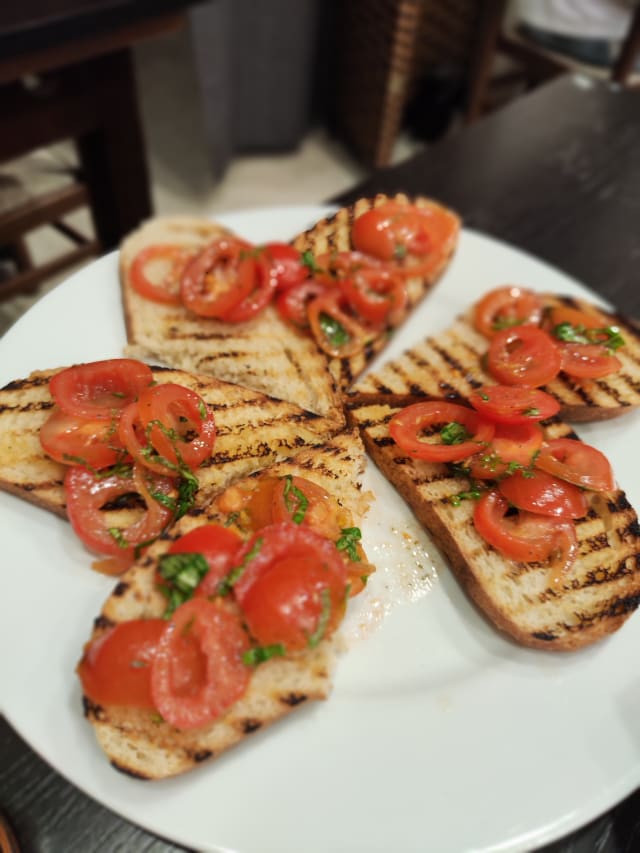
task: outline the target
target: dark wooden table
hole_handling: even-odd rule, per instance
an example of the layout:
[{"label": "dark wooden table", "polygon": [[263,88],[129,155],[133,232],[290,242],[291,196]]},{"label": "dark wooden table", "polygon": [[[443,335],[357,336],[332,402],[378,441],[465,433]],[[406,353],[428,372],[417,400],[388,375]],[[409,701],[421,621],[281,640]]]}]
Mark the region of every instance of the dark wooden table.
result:
[{"label": "dark wooden table", "polygon": [[[349,201],[361,195],[400,190],[431,195],[458,209],[468,225],[528,250],[577,278],[627,312],[640,316],[640,288],[637,281],[640,249],[640,93],[581,87],[561,78],[400,166],[375,173],[369,180],[334,201]],[[105,853],[116,850],[161,853],[183,849],[164,842],[118,818],[70,785],[38,758],[4,721],[0,721],[0,804],[12,822],[25,852]],[[640,796],[638,792],[573,835],[547,847],[547,853],[623,853],[640,849]]]}]

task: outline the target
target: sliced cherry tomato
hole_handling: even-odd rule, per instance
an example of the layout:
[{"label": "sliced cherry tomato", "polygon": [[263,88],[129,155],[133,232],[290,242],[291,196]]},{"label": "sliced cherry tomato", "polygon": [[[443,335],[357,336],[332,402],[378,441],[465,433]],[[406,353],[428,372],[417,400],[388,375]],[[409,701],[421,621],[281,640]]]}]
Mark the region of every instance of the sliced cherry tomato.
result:
[{"label": "sliced cherry tomato", "polygon": [[160,638],[166,627],[166,621],[162,619],[136,619],[119,623],[86,646],[77,670],[85,695],[94,702],[101,705],[115,705],[151,709],[155,707],[151,692],[151,667]]},{"label": "sliced cherry tomato", "polygon": [[153,383],[153,374],[149,366],[133,359],[111,359],[79,365],[65,369],[53,376],[49,383],[49,388],[54,400],[63,412],[82,418],[105,420],[112,420],[117,413],[137,397],[142,390]]},{"label": "sliced cherry tomato", "polygon": [[622,368],[622,362],[602,345],[596,344],[585,344],[566,342],[559,342],[557,346],[561,357],[561,369],[571,376],[579,378],[601,378],[617,372]]},{"label": "sliced cherry tomato", "polygon": [[216,432],[213,412],[195,391],[171,382],[154,386],[144,391],[140,396],[137,404],[140,423],[148,440],[160,456],[168,460],[174,465],[186,465],[194,471],[206,458],[210,457],[214,444]]},{"label": "sliced cherry tomato", "polygon": [[405,316],[408,297],[404,276],[398,274],[396,266],[359,252],[329,252],[318,257],[317,262],[319,269],[315,274],[315,278],[331,287],[338,286],[344,295],[351,309],[365,321],[376,326],[384,325],[397,326]]},{"label": "sliced cherry tomato", "polygon": [[276,306],[280,314],[285,320],[302,329],[309,327],[309,319],[307,313],[308,306],[312,300],[327,293],[328,289],[327,285],[312,279],[286,289],[277,296]]},{"label": "sliced cherry tomato", "polygon": [[351,240],[357,250],[385,261],[396,261],[397,272],[406,276],[423,276],[427,278],[435,272],[451,249],[459,228],[459,221],[451,212],[437,204],[409,205],[391,201],[372,209],[357,217],[352,227]]},{"label": "sliced cherry tomato", "polygon": [[275,523],[287,521],[306,525],[327,538],[335,541],[341,536],[341,527],[338,521],[339,506],[335,498],[319,485],[305,478],[294,476],[276,480],[272,499],[272,521]]},{"label": "sliced cherry tomato", "polygon": [[268,266],[271,283],[276,291],[281,291],[300,284],[309,277],[310,269],[303,262],[301,254],[289,244],[274,242],[259,247],[260,257]]},{"label": "sliced cherry tomato", "polygon": [[556,345],[549,335],[540,328],[530,325],[523,325],[498,331],[492,338],[488,352],[487,363],[489,371],[495,380],[505,385],[523,385],[535,387],[549,383],[557,376],[561,365],[561,357]]},{"label": "sliced cherry tomato", "polygon": [[485,417],[497,423],[513,424],[533,422],[546,419],[556,414],[560,408],[558,401],[550,395],[540,389],[523,386],[485,385],[469,394],[469,401],[474,408]]},{"label": "sliced cherry tomato", "polygon": [[261,256],[253,260],[254,268],[253,278],[254,282],[252,291],[225,314],[223,321],[233,323],[246,322],[259,314],[272,300],[275,293],[277,281],[272,275],[268,262]]},{"label": "sliced cherry tomato", "polygon": [[[199,553],[204,557],[209,567],[209,571],[196,587],[195,595],[207,597],[217,594],[218,584],[227,574],[233,565],[243,541],[239,534],[221,525],[212,523],[199,526],[180,537],[172,543],[168,550],[169,554]],[[160,583],[165,583],[164,579],[160,579]]]},{"label": "sliced cherry tomato", "polygon": [[583,492],[576,486],[540,470],[524,472],[518,471],[500,481],[498,487],[500,492],[511,504],[519,509],[557,518],[582,518],[587,514],[588,504]]},{"label": "sliced cherry tomato", "polygon": [[251,245],[241,240],[231,237],[224,237],[214,241],[188,262],[181,279],[181,296],[184,305],[198,315],[225,320],[228,313],[250,295],[255,289],[256,266]]},{"label": "sliced cherry tomato", "polygon": [[611,466],[607,458],[599,450],[578,440],[565,438],[559,438],[546,441],[536,461],[536,466],[547,473],[587,489],[598,491],[612,491],[615,487],[615,480]]},{"label": "sliced cherry tomato", "polygon": [[542,318],[543,304],[539,296],[532,291],[515,286],[504,286],[490,291],[481,298],[474,308],[474,326],[482,334],[490,338],[503,329],[526,324],[538,324]]},{"label": "sliced cherry tomato", "polygon": [[251,634],[260,645],[283,644],[287,652],[302,650],[331,635],[341,620],[343,615],[347,593],[346,571],[343,580],[334,576],[317,556],[297,556],[283,558],[271,566],[253,585],[243,598],[242,609]]},{"label": "sliced cherry tomato", "polygon": [[93,469],[101,469],[112,465],[124,459],[126,452],[118,436],[116,419],[112,422],[101,420],[90,420],[69,415],[54,407],[49,417],[42,426],[39,434],[41,446],[50,457],[63,464],[83,465]]},{"label": "sliced cherry tomato", "polygon": [[141,250],[136,256],[131,264],[130,273],[131,284],[134,290],[144,297],[160,303],[177,305],[181,303],[180,292],[180,281],[186,265],[195,252],[180,246],[170,245],[151,245]]},{"label": "sliced cherry tomato", "polygon": [[369,336],[366,329],[344,310],[344,297],[337,293],[329,292],[324,295],[318,296],[310,301],[307,308],[307,314],[311,331],[318,346],[328,355],[335,358],[349,358],[364,349]]},{"label": "sliced cherry tomato", "polygon": [[[67,515],[75,532],[87,547],[101,554],[123,557],[134,554],[135,548],[156,538],[169,523],[173,514],[171,509],[161,503],[151,495],[156,492],[168,495],[174,484],[167,477],[155,477],[135,464],[132,477],[113,474],[107,477],[99,477],[79,466],[69,467],[64,480]],[[146,504],[146,512],[126,530],[110,528],[101,509],[106,505],[126,495],[139,494]]]},{"label": "sliced cherry tomato", "polygon": [[527,468],[533,464],[535,454],[540,450],[543,440],[543,433],[541,428],[537,423],[505,424],[498,423],[495,427],[495,432],[493,438],[485,449],[476,454],[469,462],[470,474],[473,479],[497,479],[508,473],[516,466]]},{"label": "sliced cherry tomato", "polygon": [[138,402],[133,402],[123,410],[118,423],[118,438],[132,458],[136,463],[159,475],[167,475],[174,476],[176,473],[169,461],[164,462],[159,458],[156,450],[150,443],[140,420]]},{"label": "sliced cherry tomato", "polygon": [[508,509],[508,501],[496,490],[491,490],[483,495],[477,503],[474,512],[474,525],[483,538],[506,558],[526,563],[549,561],[554,578],[561,572],[566,572],[575,561],[578,551],[577,538],[573,522],[520,511],[516,516],[505,517]]},{"label": "sliced cherry tomato", "polygon": [[[442,401],[430,401],[410,405],[394,415],[389,424],[389,429],[391,436],[397,444],[414,458],[440,463],[459,461],[476,453],[490,442],[494,434],[495,427],[471,409],[455,404]],[[432,442],[427,440],[425,432],[438,440]]]},{"label": "sliced cherry tomato", "polygon": [[178,607],[160,637],[151,669],[151,690],[155,707],[166,722],[182,730],[190,730],[204,726],[214,721],[243,695],[247,687],[251,672],[241,657],[249,648],[248,639],[237,614],[221,605],[199,597],[191,599]]}]

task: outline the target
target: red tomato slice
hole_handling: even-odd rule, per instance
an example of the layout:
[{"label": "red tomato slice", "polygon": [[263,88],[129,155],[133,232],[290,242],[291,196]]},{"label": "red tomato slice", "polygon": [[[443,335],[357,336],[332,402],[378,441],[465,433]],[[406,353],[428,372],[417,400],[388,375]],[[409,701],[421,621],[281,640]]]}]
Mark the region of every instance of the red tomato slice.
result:
[{"label": "red tomato slice", "polygon": [[271,242],[260,248],[260,258],[265,261],[268,266],[270,279],[273,287],[276,291],[281,291],[300,284],[308,278],[310,273],[309,268],[303,263],[301,253],[288,244],[275,242]]},{"label": "red tomato slice", "polygon": [[134,290],[144,297],[161,303],[178,305],[181,301],[180,296],[180,280],[186,266],[194,253],[184,247],[171,245],[152,245],[141,250],[136,256],[131,264],[130,273],[131,284]]},{"label": "red tomato slice", "polygon": [[276,288],[276,279],[271,274],[269,264],[262,255],[256,260],[252,260],[254,267],[253,278],[254,282],[252,291],[235,306],[225,313],[224,322],[234,323],[245,322],[256,316],[272,301]]},{"label": "red tomato slice", "polygon": [[447,210],[436,204],[421,206],[403,205],[396,202],[389,202],[366,212],[357,218],[352,227],[351,240],[357,250],[385,261],[397,261],[397,272],[408,277],[415,276],[429,277],[439,266],[444,258],[450,251],[459,229],[459,220]]},{"label": "red tomato slice", "polygon": [[136,398],[141,391],[153,383],[153,374],[149,366],[133,359],[112,359],[83,364],[68,368],[53,376],[49,383],[49,389],[55,401],[62,411],[68,414],[87,419],[112,420],[123,408]]},{"label": "red tomato slice", "polygon": [[242,599],[242,611],[251,634],[260,645],[282,644],[287,652],[298,651],[317,644],[321,640],[331,635],[341,620],[344,612],[347,593],[346,569],[341,577],[329,571],[320,557],[312,555],[298,555],[291,557],[284,557],[274,562],[252,585]]},{"label": "red tomato slice", "polygon": [[579,378],[601,378],[618,372],[622,366],[621,361],[600,344],[585,344],[566,342],[559,342],[557,346],[561,357],[561,369],[571,376]]},{"label": "red tomato slice", "polygon": [[155,708],[151,692],[151,667],[160,638],[166,627],[166,621],[162,619],[137,619],[119,623],[87,646],[77,668],[84,694],[92,701],[101,705],[117,705],[147,709]]},{"label": "red tomato slice", "polygon": [[[230,529],[218,524],[206,524],[193,529],[173,542],[167,552],[171,554],[198,553],[204,557],[210,570],[196,587],[195,595],[207,597],[216,595],[220,581],[225,577],[234,564],[239,550],[243,546],[243,541],[239,534]],[[160,583],[165,583],[164,579],[160,579]]]},{"label": "red tomato slice", "polygon": [[490,291],[481,298],[474,308],[474,325],[479,332],[489,338],[493,337],[497,332],[505,328],[527,324],[538,324],[542,318],[543,310],[542,300],[532,291],[514,286],[504,286]]},{"label": "red tomato slice", "polygon": [[230,583],[241,606],[250,587],[275,563],[286,557],[305,556],[316,557],[322,561],[328,573],[344,581],[346,573],[345,563],[335,544],[308,527],[290,522],[283,522],[270,525],[258,531],[245,544],[238,556],[237,566],[232,570]]},{"label": "red tomato slice", "polygon": [[498,487],[500,492],[511,504],[519,509],[557,518],[583,518],[588,510],[588,503],[582,491],[574,485],[550,475],[540,469],[524,473],[519,471],[500,481]]},{"label": "red tomato slice", "polygon": [[223,237],[206,247],[187,264],[181,279],[181,296],[184,305],[198,315],[225,320],[228,313],[252,293],[255,288],[256,265],[252,255],[252,246],[244,241],[231,237]]},{"label": "red tomato slice", "polygon": [[317,345],[329,356],[335,358],[349,358],[364,349],[369,336],[366,330],[351,316],[343,310],[344,297],[337,293],[328,292],[311,300],[307,307],[308,322]]},{"label": "red tomato slice", "polygon": [[327,293],[328,288],[325,284],[312,279],[286,289],[277,296],[276,306],[280,314],[285,320],[302,329],[310,327],[307,312],[308,306],[312,300]]},{"label": "red tomato slice", "polygon": [[182,730],[189,730],[205,726],[218,718],[245,693],[250,677],[250,668],[243,663],[242,656],[249,648],[248,638],[236,614],[217,603],[210,602],[202,598],[193,598],[178,607],[161,635],[151,669],[151,689],[154,705],[165,721]]},{"label": "red tomato slice", "polygon": [[561,357],[555,343],[548,334],[538,327],[530,325],[523,325],[496,332],[491,341],[488,352],[487,363],[489,371],[495,380],[505,385],[523,385],[535,387],[549,383],[557,376],[561,365]]},{"label": "red tomato slice", "polygon": [[566,572],[576,559],[578,551],[577,539],[573,522],[520,511],[516,517],[505,517],[508,507],[508,502],[496,489],[484,494],[476,504],[474,514],[474,524],[480,535],[501,554],[506,558],[525,563],[550,561],[550,565],[555,577],[561,572]]},{"label": "red tomato slice", "polygon": [[510,424],[497,423],[495,427],[494,437],[485,449],[469,460],[470,476],[475,479],[496,479],[501,477],[509,471],[509,466],[517,465],[527,468],[532,464],[536,453],[540,450],[543,442],[543,431],[537,423]]},{"label": "red tomato slice", "polygon": [[612,468],[606,456],[597,449],[578,440],[563,438],[548,440],[544,445],[535,463],[538,468],[547,473],[584,488],[599,491],[612,491],[615,487],[615,480]]},{"label": "red tomato slice", "polygon": [[69,415],[54,407],[49,417],[42,426],[39,434],[41,446],[50,457],[63,464],[81,465],[94,469],[99,469],[108,467],[124,459],[126,452],[118,437],[116,423],[103,420],[90,420]]},{"label": "red tomato slice", "polygon": [[[463,460],[476,453],[492,439],[495,427],[471,409],[455,404],[442,401],[429,401],[408,406],[393,416],[389,424],[390,435],[398,445],[413,457],[427,461],[443,463]],[[453,432],[455,443],[445,443],[447,433]],[[426,432],[439,440],[433,442],[426,440]],[[457,427],[452,431],[451,426]]]},{"label": "red tomato slice", "polygon": [[560,408],[558,401],[550,395],[540,389],[523,386],[485,385],[469,394],[469,402],[481,415],[497,423],[515,424],[540,421],[556,415]]},{"label": "red tomato slice", "polygon": [[[97,477],[86,469],[78,466],[69,468],[64,480],[67,514],[74,531],[87,547],[101,554],[123,557],[133,555],[136,547],[155,539],[169,523],[174,513],[151,496],[153,491],[168,494],[174,485],[168,478],[153,477],[135,464],[132,477],[114,474],[107,477]],[[127,529],[115,531],[109,528],[101,509],[107,504],[127,495],[140,494],[146,505],[146,512]]]},{"label": "red tomato slice", "polygon": [[339,506],[335,498],[319,485],[304,478],[294,476],[277,479],[272,495],[272,507],[271,518],[274,523],[289,522],[306,525],[327,538],[335,541],[341,536],[341,527],[338,521]]},{"label": "red tomato slice", "polygon": [[137,416],[148,440],[160,456],[168,460],[174,465],[185,464],[194,471],[205,459],[210,457],[214,445],[216,432],[214,417],[213,413],[198,394],[190,389],[170,382],[149,388],[141,394],[137,404],[138,410]]},{"label": "red tomato slice", "polygon": [[367,322],[377,326],[397,326],[405,316],[408,299],[407,291],[404,279],[385,270],[370,268],[356,271],[340,281],[340,287],[353,311]]}]

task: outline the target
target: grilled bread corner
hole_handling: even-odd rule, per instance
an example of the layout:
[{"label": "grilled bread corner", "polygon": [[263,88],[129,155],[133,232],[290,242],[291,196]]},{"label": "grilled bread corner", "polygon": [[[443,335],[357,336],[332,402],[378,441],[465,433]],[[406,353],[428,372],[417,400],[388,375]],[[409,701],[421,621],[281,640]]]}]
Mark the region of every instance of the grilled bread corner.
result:
[{"label": "grilled bread corner", "polygon": [[[353,251],[354,247],[351,241],[351,230],[354,220],[372,208],[380,206],[390,201],[402,205],[414,205],[419,208],[436,208],[450,218],[453,226],[451,237],[443,251],[440,263],[428,277],[412,277],[407,279],[408,299],[408,310],[415,308],[442,276],[457,247],[461,223],[458,215],[434,201],[421,197],[409,197],[401,192],[393,196],[379,194],[372,198],[363,198],[348,206],[341,208],[334,214],[322,220],[293,239],[292,245],[301,252],[311,252],[315,258],[329,252]],[[364,350],[349,358],[330,359],[330,368],[340,388],[345,389],[361,374],[376,354],[383,349],[387,341],[387,335],[382,335],[377,338]]]},{"label": "grilled bread corner", "polygon": [[[355,384],[349,392],[352,400],[385,401],[437,398],[466,399],[475,388],[495,382],[482,366],[482,359],[488,348],[488,342],[472,325],[467,313],[442,333],[425,339],[377,371],[367,375]],[[556,398],[561,405],[560,416],[571,423],[604,420],[628,413],[640,405],[640,337],[630,324],[619,317],[609,314],[585,301],[569,297],[544,295],[544,302],[549,306],[561,304],[603,317],[610,325],[619,327],[626,344],[615,353],[623,365],[618,373],[598,379],[576,379],[561,372],[544,390]]]},{"label": "grilled bread corner", "polygon": [[[213,455],[197,471],[200,487],[197,499],[200,504],[213,490],[221,488],[235,477],[244,476],[277,460],[288,456],[306,445],[317,445],[342,428],[343,422],[310,413],[290,403],[274,399],[255,391],[226,383],[209,376],[197,376],[178,370],[153,367],[154,377],[158,382],[173,382],[190,388],[198,393],[214,409],[217,433]],[[56,370],[34,372],[27,379],[17,380],[0,389],[0,488],[64,517],[66,513],[63,483],[65,467],[47,457],[40,444],[39,431],[54,405],[49,390],[49,380]],[[111,513],[128,511],[122,509]]]},{"label": "grilled bread corner", "polygon": [[341,418],[341,399],[327,365],[327,361],[312,339],[281,320],[275,308],[269,306],[255,318],[243,323],[232,324],[197,316],[180,305],[167,305],[149,300],[137,293],[131,285],[130,268],[135,257],[142,249],[155,244],[173,244],[197,250],[229,232],[220,226],[206,220],[175,218],[151,219],[125,239],[121,247],[119,266],[122,297],[128,344],[125,351],[129,356],[199,374],[210,375],[227,382],[236,383],[289,402],[325,417]]},{"label": "grilled bread corner", "polygon": [[[148,711],[99,706],[84,698],[85,715],[93,726],[99,743],[114,767],[136,778],[161,779],[188,771],[207,759],[216,757],[248,736],[310,701],[328,698],[337,654],[335,641],[328,640],[294,657],[270,660],[255,669],[247,693],[216,722],[194,731],[180,732]],[[358,487],[364,463],[364,451],[356,430],[341,432],[320,448],[304,448],[294,457],[262,471],[254,476],[302,476],[317,483],[334,495],[358,523],[366,511],[368,500]],[[183,517],[166,536],[152,545],[144,558],[123,575],[94,623],[93,638],[97,637],[115,623],[135,618],[149,618],[161,616],[167,602],[154,585],[155,568],[159,557],[174,539],[201,524],[226,520],[212,506]]]},{"label": "grilled bread corner", "polygon": [[[468,488],[468,480],[451,475],[447,466],[409,458],[389,436],[388,423],[398,407],[383,403],[366,403],[362,401],[352,403],[349,420],[360,428],[366,449],[382,472],[397,489],[446,557],[460,583],[491,622],[522,645],[542,649],[568,651],[590,645],[618,629],[640,604],[640,530],[636,513],[621,490],[605,494],[591,493],[588,516],[575,522],[580,555],[559,589],[552,584],[549,569],[538,564],[518,563],[505,559],[479,536],[473,524],[473,500],[463,500],[455,507],[449,499]],[[547,429],[548,437],[577,437],[566,424],[555,420]]]}]

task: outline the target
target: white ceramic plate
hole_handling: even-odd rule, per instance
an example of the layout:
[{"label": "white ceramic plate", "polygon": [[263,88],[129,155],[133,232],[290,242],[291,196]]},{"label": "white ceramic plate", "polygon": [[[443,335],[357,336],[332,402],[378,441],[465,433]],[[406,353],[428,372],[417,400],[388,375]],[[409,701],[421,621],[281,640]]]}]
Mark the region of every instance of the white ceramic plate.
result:
[{"label": "white ceramic plate", "polygon": [[[143,784],[115,772],[105,760],[82,716],[80,691],[72,670],[111,581],[88,570],[89,559],[64,522],[9,495],[0,495],[3,550],[3,593],[0,597],[2,707],[10,722],[45,760],[92,797],[128,819],[177,842],[200,849],[246,853],[325,853],[329,851],[522,850],[549,841],[592,819],[640,784],[640,675],[635,663],[640,642],[639,615],[608,640],[576,654],[555,654],[521,649],[501,637],[474,610],[399,497],[370,464],[366,476],[378,499],[364,527],[364,540],[379,569],[362,600],[356,600],[345,630],[352,647],[340,662],[333,695],[329,702],[299,709],[293,716],[187,776],[160,783]],[[0,340],[0,386],[35,369],[120,355],[124,339],[114,254],[87,266],[43,299]],[[458,253],[444,279],[391,344],[383,358],[393,356],[425,335],[447,326],[455,314],[486,289],[509,281],[544,290],[586,295],[582,286],[533,258],[479,234],[464,231]],[[612,422],[581,429],[581,434],[608,454],[631,501],[640,507],[639,415],[632,414]],[[319,208],[257,210],[223,218],[249,240],[286,239],[321,216]]]}]

